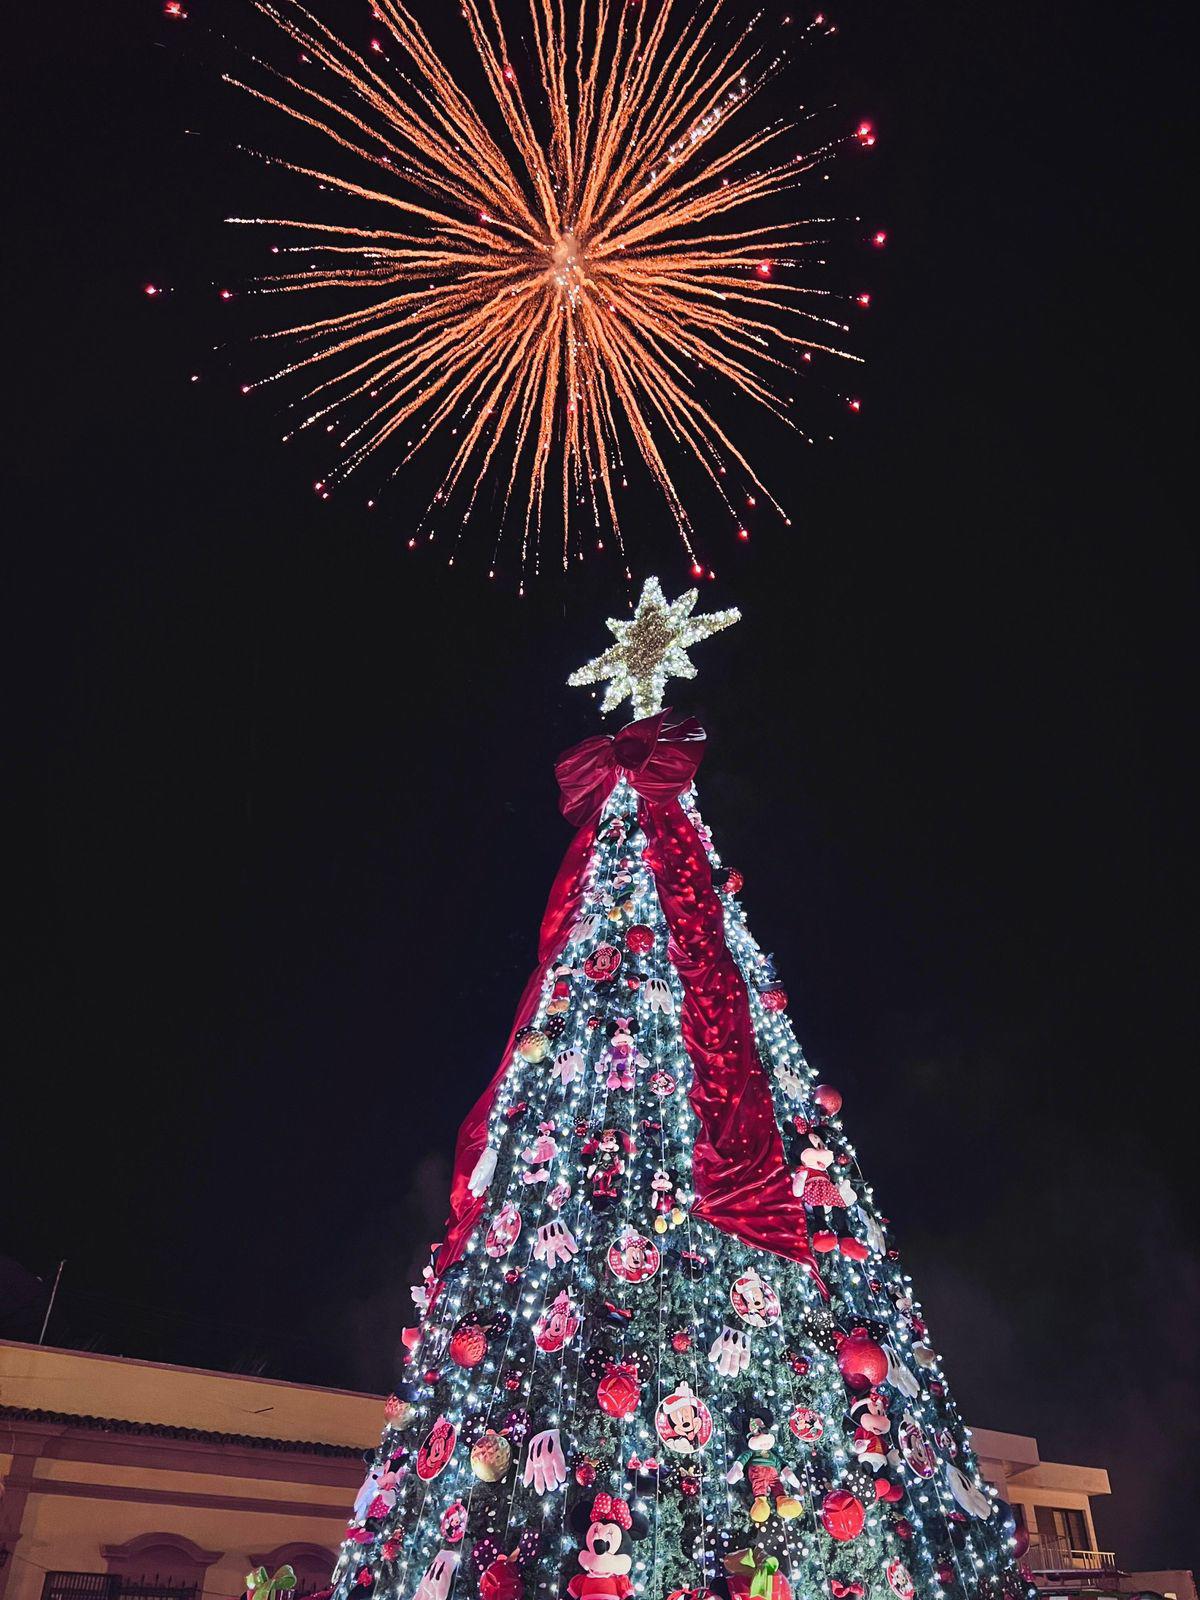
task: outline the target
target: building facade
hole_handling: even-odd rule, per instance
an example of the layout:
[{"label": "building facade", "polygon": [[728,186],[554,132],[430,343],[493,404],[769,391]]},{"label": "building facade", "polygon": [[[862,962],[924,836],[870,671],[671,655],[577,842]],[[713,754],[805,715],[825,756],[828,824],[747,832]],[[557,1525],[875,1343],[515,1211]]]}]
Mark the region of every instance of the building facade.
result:
[{"label": "building facade", "polygon": [[231,1600],[242,1594],[250,1567],[293,1565],[303,1594],[326,1586],[353,1499],[363,1477],[363,1452],[376,1444],[383,1416],[378,1397],[0,1341],[0,1600]]},{"label": "building facade", "polygon": [[[363,1472],[363,1454],[376,1447],[383,1418],[379,1397],[0,1340],[0,1600],[237,1600],[251,1567],[292,1565],[302,1594],[325,1588]],[[1114,1554],[1098,1548],[1090,1501],[1110,1492],[1107,1471],[1041,1461],[1035,1438],[976,1429],[972,1438],[985,1475],[1013,1507],[1030,1541],[1024,1558],[1045,1600],[1117,1600],[1118,1596],[1153,1594],[1168,1600],[1198,1600],[1191,1572],[1121,1572]]]}]

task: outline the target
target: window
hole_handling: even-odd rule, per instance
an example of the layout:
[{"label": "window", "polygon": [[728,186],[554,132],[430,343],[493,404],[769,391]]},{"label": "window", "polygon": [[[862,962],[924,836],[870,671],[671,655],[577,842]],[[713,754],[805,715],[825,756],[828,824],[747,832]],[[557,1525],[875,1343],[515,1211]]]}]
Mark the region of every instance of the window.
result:
[{"label": "window", "polygon": [[166,1533],[147,1533],[120,1545],[103,1547],[101,1553],[107,1563],[108,1573],[120,1579],[128,1592],[149,1595],[160,1590],[168,1596],[176,1591],[202,1592],[208,1568],[220,1558],[220,1552],[203,1550],[184,1536]]},{"label": "window", "polygon": [[253,1567],[263,1566],[272,1574],[285,1564],[292,1567],[297,1577],[296,1596],[303,1596],[328,1588],[335,1560],[334,1552],[318,1545],[305,1543],[294,1543],[281,1546],[260,1555],[250,1552]]},{"label": "window", "polygon": [[1073,1550],[1090,1550],[1092,1546],[1084,1513],[1076,1509],[1037,1505],[1033,1508],[1036,1519],[1037,1533],[1041,1539],[1053,1539],[1061,1542]]}]

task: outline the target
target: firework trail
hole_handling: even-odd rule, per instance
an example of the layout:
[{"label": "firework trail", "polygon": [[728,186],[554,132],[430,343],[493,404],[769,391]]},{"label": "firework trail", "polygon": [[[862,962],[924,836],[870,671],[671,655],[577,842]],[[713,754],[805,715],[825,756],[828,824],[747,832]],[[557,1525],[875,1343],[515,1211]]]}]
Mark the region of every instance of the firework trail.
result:
[{"label": "firework trail", "polygon": [[260,336],[286,348],[287,360],[261,382],[290,378],[303,382],[302,428],[320,424],[337,436],[341,457],[320,492],[375,456],[399,468],[432,440],[445,440],[451,460],[426,518],[458,496],[455,548],[483,486],[494,480],[520,532],[520,574],[537,568],[548,503],[560,504],[564,566],[611,530],[624,553],[618,502],[630,454],[639,457],[662,495],[698,574],[692,524],[670,468],[681,455],[700,465],[738,522],[724,479],[730,467],[783,513],[703,399],[705,373],[798,429],[782,384],[814,350],[848,357],[832,291],[779,279],[819,243],[815,231],[829,219],[757,223],[752,208],[791,189],[835,150],[832,142],[802,156],[783,154],[792,124],[757,125],[745,113],[774,65],[751,46],[751,28],[728,36],[722,0],[696,7],[671,0],[530,0],[520,60],[535,65],[533,106],[524,95],[495,0],[459,0],[495,114],[486,119],[402,0],[374,0],[379,37],[360,55],[296,0],[250,0],[291,42],[304,66],[284,72],[261,59],[231,82],[328,141],[330,158],[315,167],[268,153],[265,159],[355,202],[357,222],[336,223],[272,216],[229,220],[289,230],[282,252],[302,255],[305,263],[257,281],[264,293],[347,298]]}]

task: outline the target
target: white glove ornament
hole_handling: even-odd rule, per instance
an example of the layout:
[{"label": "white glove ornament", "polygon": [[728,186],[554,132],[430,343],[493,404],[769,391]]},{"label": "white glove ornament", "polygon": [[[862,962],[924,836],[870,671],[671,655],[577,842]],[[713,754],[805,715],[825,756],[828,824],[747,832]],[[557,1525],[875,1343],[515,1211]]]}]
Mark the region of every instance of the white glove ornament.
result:
[{"label": "white glove ornament", "polygon": [[555,1428],[541,1432],[531,1439],[522,1476],[522,1482],[527,1486],[532,1486],[538,1495],[554,1491],[567,1482],[567,1471],[559,1430]]},{"label": "white glove ornament", "polygon": [[578,1254],[578,1246],[569,1230],[561,1219],[556,1219],[538,1228],[533,1253],[534,1258],[551,1267]]}]

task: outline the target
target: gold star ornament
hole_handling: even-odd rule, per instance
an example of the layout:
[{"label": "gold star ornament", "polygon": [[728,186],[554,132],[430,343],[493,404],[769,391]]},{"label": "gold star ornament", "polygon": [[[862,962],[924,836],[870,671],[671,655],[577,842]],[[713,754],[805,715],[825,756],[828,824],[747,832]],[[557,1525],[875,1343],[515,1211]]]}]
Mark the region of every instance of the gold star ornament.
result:
[{"label": "gold star ornament", "polygon": [[568,686],[585,686],[608,680],[600,711],[607,714],[628,697],[638,719],[651,716],[663,709],[663,694],[668,677],[694,679],[698,673],[685,652],[693,645],[741,620],[737,608],[692,617],[699,593],[693,589],[669,604],[656,577],[647,578],[631,620],[609,619],[606,624],[617,643],[568,677]]}]

